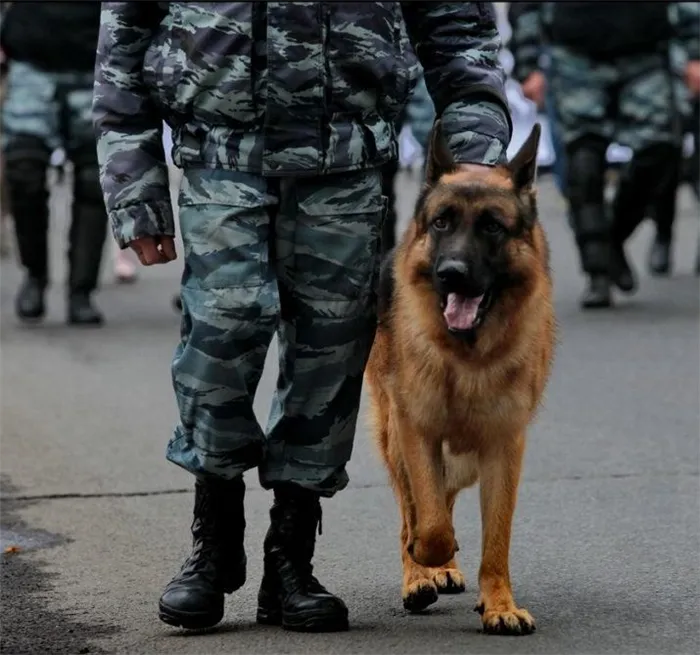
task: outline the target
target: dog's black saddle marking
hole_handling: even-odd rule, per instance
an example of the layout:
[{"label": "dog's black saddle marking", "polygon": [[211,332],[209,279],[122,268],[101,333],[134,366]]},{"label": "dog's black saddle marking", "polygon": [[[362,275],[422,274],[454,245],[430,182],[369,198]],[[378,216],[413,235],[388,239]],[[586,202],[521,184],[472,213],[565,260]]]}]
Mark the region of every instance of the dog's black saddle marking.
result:
[{"label": "dog's black saddle marking", "polygon": [[396,246],[386,253],[381,263],[380,268],[378,288],[377,305],[378,319],[380,323],[386,320],[387,315],[391,308],[395,284],[393,269],[396,250]]}]

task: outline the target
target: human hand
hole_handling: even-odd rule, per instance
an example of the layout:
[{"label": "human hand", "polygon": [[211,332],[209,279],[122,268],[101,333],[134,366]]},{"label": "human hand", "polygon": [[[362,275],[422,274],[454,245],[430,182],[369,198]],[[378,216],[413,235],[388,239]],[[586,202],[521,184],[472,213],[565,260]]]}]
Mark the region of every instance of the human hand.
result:
[{"label": "human hand", "polygon": [[142,265],[147,266],[155,264],[163,264],[175,260],[177,256],[174,243],[174,238],[170,236],[149,236],[140,238],[134,240],[129,243],[130,248],[136,253]]},{"label": "human hand", "polygon": [[685,80],[686,84],[693,95],[700,95],[700,60],[694,60],[687,62],[685,72]]},{"label": "human hand", "polygon": [[542,108],[545,103],[546,79],[543,73],[539,71],[533,71],[524,81],[522,85],[522,91],[526,98],[527,98],[536,104],[538,108]]}]

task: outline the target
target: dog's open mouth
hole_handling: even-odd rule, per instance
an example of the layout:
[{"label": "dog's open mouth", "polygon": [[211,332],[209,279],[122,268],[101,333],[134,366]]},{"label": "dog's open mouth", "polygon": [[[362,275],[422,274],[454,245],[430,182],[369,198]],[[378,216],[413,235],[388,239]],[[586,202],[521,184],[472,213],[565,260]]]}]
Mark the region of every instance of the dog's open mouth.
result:
[{"label": "dog's open mouth", "polygon": [[483,321],[491,302],[492,296],[491,291],[487,291],[483,294],[475,297],[469,297],[453,292],[449,293],[442,299],[443,315],[447,326],[451,333],[466,333],[471,332],[477,328]]}]

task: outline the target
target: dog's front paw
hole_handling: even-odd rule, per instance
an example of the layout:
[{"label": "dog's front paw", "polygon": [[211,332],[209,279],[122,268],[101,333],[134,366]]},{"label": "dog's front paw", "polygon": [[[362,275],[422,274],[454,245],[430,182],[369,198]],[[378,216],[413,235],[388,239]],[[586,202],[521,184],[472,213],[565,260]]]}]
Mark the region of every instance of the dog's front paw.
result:
[{"label": "dog's front paw", "polygon": [[424,610],[438,600],[438,589],[434,582],[426,578],[422,578],[405,585],[402,592],[404,608],[410,612],[419,612]]},{"label": "dog's front paw", "polygon": [[461,571],[457,568],[442,567],[434,570],[433,575],[433,579],[440,594],[456,594],[464,592],[466,588],[466,583],[465,578]]},{"label": "dog's front paw", "polygon": [[535,621],[531,614],[526,610],[514,606],[505,611],[499,610],[485,610],[482,602],[474,609],[481,614],[483,630],[486,634],[507,635],[525,635],[533,633],[536,629]]}]

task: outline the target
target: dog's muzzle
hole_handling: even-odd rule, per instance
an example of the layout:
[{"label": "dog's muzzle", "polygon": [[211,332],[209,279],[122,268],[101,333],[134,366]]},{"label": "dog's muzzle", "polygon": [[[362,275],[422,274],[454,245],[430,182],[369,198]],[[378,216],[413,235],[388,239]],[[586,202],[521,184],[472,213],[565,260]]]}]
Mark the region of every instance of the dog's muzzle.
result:
[{"label": "dog's muzzle", "polygon": [[441,306],[446,324],[450,332],[458,334],[465,333],[471,333],[482,323],[486,311],[490,305],[492,296],[490,289],[484,284],[476,282],[471,275],[467,264],[458,260],[448,260],[440,263],[437,267],[435,272],[441,298]]}]

